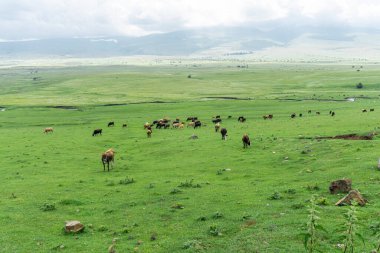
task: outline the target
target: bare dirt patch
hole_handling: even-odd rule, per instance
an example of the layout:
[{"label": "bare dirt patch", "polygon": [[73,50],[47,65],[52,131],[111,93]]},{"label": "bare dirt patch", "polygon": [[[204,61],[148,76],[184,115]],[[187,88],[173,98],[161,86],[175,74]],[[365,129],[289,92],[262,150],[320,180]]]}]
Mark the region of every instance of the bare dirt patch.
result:
[{"label": "bare dirt patch", "polygon": [[348,134],[332,136],[321,137],[317,137],[314,139],[336,139],[353,140],[373,140],[374,136],[378,133],[370,133],[365,135],[353,134]]},{"label": "bare dirt patch", "polygon": [[46,106],[49,108],[61,109],[68,110],[79,110],[79,108],[75,106],[68,106],[58,105],[56,106]]},{"label": "bare dirt patch", "polygon": [[240,98],[236,97],[222,96],[217,96],[213,97],[204,97],[207,99],[215,99],[230,100],[252,100],[252,98]]}]

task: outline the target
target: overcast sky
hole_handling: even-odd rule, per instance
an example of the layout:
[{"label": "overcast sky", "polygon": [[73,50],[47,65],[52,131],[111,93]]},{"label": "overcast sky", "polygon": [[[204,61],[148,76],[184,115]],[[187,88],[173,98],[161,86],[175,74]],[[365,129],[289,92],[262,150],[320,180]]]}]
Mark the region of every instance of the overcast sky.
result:
[{"label": "overcast sky", "polygon": [[269,20],[273,25],[277,21],[296,25],[305,23],[312,26],[324,26],[328,25],[341,26],[349,26],[367,28],[375,28],[380,27],[380,0],[375,0],[0,0],[0,40],[13,40],[37,38],[78,37],[117,36],[119,35],[138,36],[161,32],[167,32],[185,29],[219,26],[253,26],[258,27]]}]

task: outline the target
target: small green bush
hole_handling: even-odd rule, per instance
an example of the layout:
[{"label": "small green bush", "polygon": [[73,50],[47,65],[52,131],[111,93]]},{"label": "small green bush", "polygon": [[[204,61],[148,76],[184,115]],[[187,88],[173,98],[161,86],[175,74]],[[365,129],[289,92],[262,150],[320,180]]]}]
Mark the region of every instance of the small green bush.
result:
[{"label": "small green bush", "polygon": [[215,225],[211,225],[209,228],[209,234],[213,235],[214,236],[221,236],[222,234],[220,229]]},{"label": "small green bush", "polygon": [[55,204],[45,203],[39,208],[43,211],[51,211],[56,210]]},{"label": "small green bush", "polygon": [[135,182],[134,178],[132,178],[126,177],[125,179],[121,179],[119,182],[119,184],[126,185],[130,184],[135,183]]}]

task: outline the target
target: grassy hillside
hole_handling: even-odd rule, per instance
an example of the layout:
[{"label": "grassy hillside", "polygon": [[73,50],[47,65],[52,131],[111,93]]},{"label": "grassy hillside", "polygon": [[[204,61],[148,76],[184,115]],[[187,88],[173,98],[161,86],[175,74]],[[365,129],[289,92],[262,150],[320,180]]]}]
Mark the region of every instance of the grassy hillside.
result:
[{"label": "grassy hillside", "polygon": [[[309,65],[253,65],[246,69],[237,68],[235,63],[226,63],[221,65],[122,67],[41,68],[37,70],[21,68],[0,69],[2,78],[0,100],[5,110],[0,112],[0,155],[2,162],[0,184],[0,219],[1,225],[0,252],[106,252],[113,239],[117,237],[116,248],[120,252],[304,252],[302,235],[305,231],[308,201],[313,194],[323,200],[319,210],[320,222],[329,233],[320,233],[319,249],[323,252],[341,252],[336,245],[344,243],[336,229],[342,228],[347,207],[337,207],[333,205],[342,195],[330,195],[328,189],[330,181],[345,177],[353,179],[353,188],[360,190],[369,201],[368,205],[358,209],[359,230],[366,240],[366,245],[357,242],[357,251],[368,252],[378,240],[371,233],[378,228],[379,192],[380,172],[376,169],[379,156],[379,136],[372,141],[319,139],[313,137],[355,133],[366,134],[378,130],[380,113],[378,84],[380,69],[366,65],[360,72],[350,66]],[[164,117],[185,119],[189,116],[198,116],[206,125],[199,129],[153,129],[152,139],[147,138],[142,124]],[[115,168],[109,172],[103,172],[100,156],[102,152],[111,147],[116,150]],[[62,232],[66,220],[80,220],[86,227],[85,232],[77,235],[67,235]],[[222,141],[219,133],[215,133],[211,118],[221,114],[223,127],[228,129],[228,141]],[[248,133],[252,142],[250,149],[243,149],[241,139],[243,133]],[[103,128],[103,136],[91,137],[94,128]],[[54,127],[54,134],[43,134],[44,127]],[[243,115],[248,119],[245,123],[237,123],[237,117]],[[273,120],[263,120],[262,116],[270,113],[274,115]],[[344,102],[345,97],[358,97],[355,102]],[[375,108],[374,112],[361,113],[362,108]],[[363,89],[354,88],[359,81],[365,85]],[[108,121],[115,121],[115,127],[107,128]],[[231,97],[251,100],[223,99],[219,97]],[[196,134],[200,139],[190,140],[191,134]],[[337,113],[333,118],[329,114],[330,109]],[[64,109],[53,106],[73,106]],[[294,111],[296,118],[289,118]],[[120,127],[127,122],[128,128]],[[48,210],[53,205],[55,210]],[[158,101],[169,103],[152,103]]]}]

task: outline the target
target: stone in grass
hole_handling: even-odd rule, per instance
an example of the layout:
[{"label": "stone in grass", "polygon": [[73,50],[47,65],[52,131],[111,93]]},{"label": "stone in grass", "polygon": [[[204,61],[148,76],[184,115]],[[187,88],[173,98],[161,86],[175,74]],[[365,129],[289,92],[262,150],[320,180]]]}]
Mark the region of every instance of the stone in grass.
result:
[{"label": "stone in grass", "polygon": [[84,225],[82,224],[78,221],[67,221],[65,225],[65,232],[68,233],[75,233],[82,232],[84,229]]},{"label": "stone in grass", "polygon": [[338,201],[335,205],[338,206],[347,205],[351,205],[351,201],[353,200],[357,202],[360,206],[364,206],[366,204],[367,200],[363,198],[359,191],[355,190],[351,190],[347,195]]},{"label": "stone in grass", "polygon": [[198,136],[194,134],[190,136],[189,139],[194,139],[192,140],[198,139]]},{"label": "stone in grass", "polygon": [[330,183],[329,190],[331,194],[336,194],[341,192],[343,193],[347,193],[351,190],[352,180],[350,179],[340,179],[342,180],[337,180]]}]

